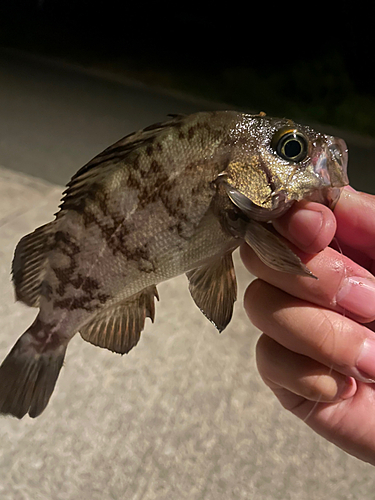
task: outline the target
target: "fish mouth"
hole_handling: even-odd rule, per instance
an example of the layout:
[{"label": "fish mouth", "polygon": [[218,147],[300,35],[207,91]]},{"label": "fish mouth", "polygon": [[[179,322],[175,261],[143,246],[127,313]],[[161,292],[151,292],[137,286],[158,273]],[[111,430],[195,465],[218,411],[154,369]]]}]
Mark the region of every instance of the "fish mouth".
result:
[{"label": "fish mouth", "polygon": [[324,186],[337,187],[343,187],[349,183],[347,172],[348,156],[348,150],[345,141],[339,138],[329,136],[326,144],[315,158],[312,158],[312,162],[315,174],[320,178]]},{"label": "fish mouth", "polygon": [[321,189],[315,192],[309,199],[312,201],[316,201],[324,204],[333,210],[341,194],[343,187],[349,184],[347,172],[348,158],[348,147],[343,139],[331,136],[325,136],[328,140],[324,148],[317,157],[312,159],[312,163],[315,175],[320,178]]},{"label": "fish mouth", "polygon": [[331,187],[339,187],[341,188],[349,184],[348,173],[347,175],[348,155],[348,149],[346,144],[344,140],[339,138],[334,138],[332,144],[328,146],[330,156],[330,160],[331,166],[329,167],[331,182]]},{"label": "fish mouth", "polygon": [[333,211],[341,195],[341,193],[343,189],[343,187],[336,187],[328,190],[327,191],[326,198],[328,207]]},{"label": "fish mouth", "polygon": [[343,187],[328,187],[317,192],[308,198],[309,201],[317,202],[327,206],[333,211],[340,197]]}]

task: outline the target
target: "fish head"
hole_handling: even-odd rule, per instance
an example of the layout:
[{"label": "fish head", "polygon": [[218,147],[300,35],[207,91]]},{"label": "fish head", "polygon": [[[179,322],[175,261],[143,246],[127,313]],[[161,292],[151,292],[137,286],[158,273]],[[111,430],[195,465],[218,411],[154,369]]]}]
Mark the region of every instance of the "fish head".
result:
[{"label": "fish head", "polygon": [[230,200],[247,216],[257,220],[266,221],[282,215],[295,201],[306,200],[316,201],[333,208],[339,197],[343,187],[349,183],[347,172],[348,153],[346,144],[342,139],[318,132],[309,127],[297,124],[290,120],[269,118],[261,115],[245,119],[235,139],[235,144],[227,168],[220,176],[225,185]]}]

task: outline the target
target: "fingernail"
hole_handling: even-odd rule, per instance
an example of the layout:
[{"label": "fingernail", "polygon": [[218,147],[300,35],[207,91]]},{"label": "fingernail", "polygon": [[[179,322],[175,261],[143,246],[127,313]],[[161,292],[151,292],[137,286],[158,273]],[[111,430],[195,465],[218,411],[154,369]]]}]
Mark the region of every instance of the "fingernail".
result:
[{"label": "fingernail", "polygon": [[357,386],[356,382],[354,378],[347,376],[343,384],[340,388],[337,395],[342,399],[348,399],[352,397],[353,397],[356,392],[357,388]]},{"label": "fingernail", "polygon": [[358,357],[356,365],[362,376],[367,379],[368,382],[375,382],[375,340],[366,338],[363,343],[362,348]]},{"label": "fingernail", "polygon": [[366,319],[373,318],[375,315],[375,282],[369,279],[353,276],[351,276],[344,279],[338,292],[336,298],[337,304],[351,312]]}]

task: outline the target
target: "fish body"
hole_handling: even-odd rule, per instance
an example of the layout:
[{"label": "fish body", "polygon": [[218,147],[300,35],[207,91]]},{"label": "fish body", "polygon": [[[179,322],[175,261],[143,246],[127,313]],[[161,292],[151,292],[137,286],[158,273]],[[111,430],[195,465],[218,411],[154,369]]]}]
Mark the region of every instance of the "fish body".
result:
[{"label": "fish body", "polygon": [[275,269],[307,275],[311,274],[292,251],[267,229],[267,222],[281,215],[296,201],[307,199],[333,205],[338,198],[341,189],[348,181],[346,172],[347,152],[344,142],[288,120],[228,111],[196,113],[188,116],[176,115],[166,122],[153,125],[126,137],[103,151],[75,174],[68,185],[54,220],[21,239],[16,249],[13,264],[13,278],[17,299],[40,310],[36,320],[20,338],[0,367],[0,412],[21,418],[27,413],[33,417],[39,415],[47,405],[63,362],[68,342],[78,332],[88,342],[124,354],[136,345],[147,317],[154,319],[158,283],[183,273],[187,274],[191,294],[196,304],[221,332],[230,321],[236,296],[236,282],[231,253],[245,239],[266,263]]}]

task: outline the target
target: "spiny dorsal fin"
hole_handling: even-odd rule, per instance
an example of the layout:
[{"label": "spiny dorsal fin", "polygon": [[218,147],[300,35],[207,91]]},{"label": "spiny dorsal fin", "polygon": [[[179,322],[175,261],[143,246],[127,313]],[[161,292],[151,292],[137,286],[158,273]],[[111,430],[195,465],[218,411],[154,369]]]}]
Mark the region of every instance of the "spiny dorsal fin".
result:
[{"label": "spiny dorsal fin", "polygon": [[95,190],[94,187],[99,185],[110,176],[111,172],[118,170],[118,164],[126,161],[131,154],[153,142],[157,136],[163,133],[166,129],[178,126],[184,118],[184,115],[175,115],[169,120],[160,123],[156,123],[136,132],[131,133],[107,148],[78,170],[72,177],[63,193],[63,197],[59,206],[60,211],[54,215],[61,217],[68,208],[75,207]]},{"label": "spiny dorsal fin", "polygon": [[156,287],[153,285],[123,301],[105,309],[97,315],[88,323],[80,329],[80,333],[83,339],[97,346],[105,348],[117,353],[124,354],[129,352],[139,341],[141,332],[143,330],[146,317],[150,317],[152,322],[154,321],[155,309],[154,298],[159,299]]},{"label": "spiny dorsal fin", "polygon": [[237,297],[237,288],[235,272],[231,252],[224,255],[216,261],[193,270],[186,273],[189,280],[189,290],[194,301],[201,311],[214,325],[218,329],[220,333],[224,330],[230,321],[232,316],[234,303]]},{"label": "spiny dorsal fin", "polygon": [[15,288],[16,299],[31,307],[38,307],[41,289],[41,285],[44,277],[47,254],[49,246],[48,240],[53,228],[53,221],[38,228],[31,233],[23,237],[19,242],[16,248],[12,265],[12,275]]},{"label": "spiny dorsal fin", "polygon": [[244,236],[246,242],[255,252],[260,259],[269,267],[278,271],[316,278],[303,262],[281,239],[260,223],[250,219],[247,223],[246,230]]}]

